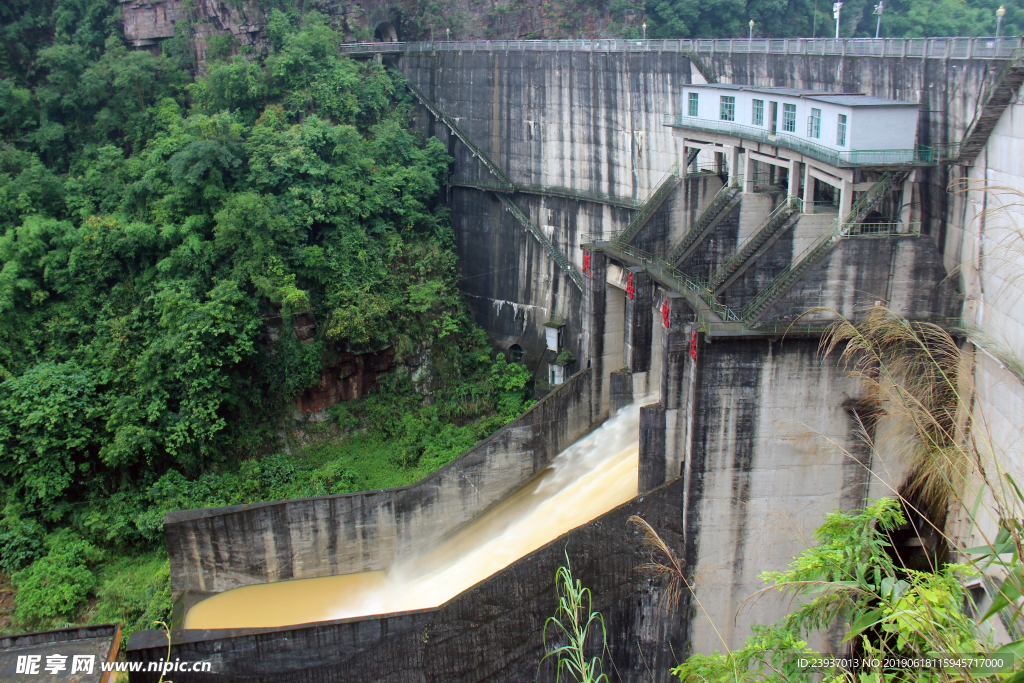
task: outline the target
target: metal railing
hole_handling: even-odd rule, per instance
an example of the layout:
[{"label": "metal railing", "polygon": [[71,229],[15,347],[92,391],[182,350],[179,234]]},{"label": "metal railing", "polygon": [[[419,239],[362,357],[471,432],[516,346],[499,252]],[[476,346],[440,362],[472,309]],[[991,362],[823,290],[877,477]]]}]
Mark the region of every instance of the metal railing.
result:
[{"label": "metal railing", "polygon": [[754,232],[712,275],[710,279],[710,288],[715,291],[772,236],[797,210],[797,198],[788,198],[781,203],[762,223]]},{"label": "metal railing", "polygon": [[517,219],[523,226],[527,228],[546,249],[559,266],[574,282],[582,291],[583,285],[583,280],[581,275],[565,256],[561,254],[538,226],[528,219],[507,195],[498,191],[497,195],[505,206]]},{"label": "metal railing", "polygon": [[735,322],[739,319],[727,308],[718,303],[710,294],[707,281],[692,277],[652,254],[626,244],[622,244],[612,241],[594,240],[592,235],[584,235],[581,246],[606,251],[619,258],[630,260],[650,274],[665,286],[674,291],[682,293],[690,293],[696,295],[692,301],[698,309],[698,314],[707,316],[707,312],[713,312],[723,320],[727,319]]},{"label": "metal railing", "polygon": [[722,171],[717,163],[712,161],[703,161],[695,164],[691,164],[687,166],[686,177],[702,175],[719,175]]},{"label": "metal railing", "polygon": [[[475,40],[342,44],[339,49],[346,54],[428,53],[438,51],[483,52],[510,51],[586,52],[607,53],[630,52],[664,52],[712,54],[723,53],[727,54],[740,53],[793,55],[825,55],[949,59],[1005,59],[1011,57],[1015,48],[1024,47],[1024,38],[962,37],[937,37],[933,38],[865,38],[695,39],[649,39],[513,40]],[[709,82],[715,82],[702,62],[693,62]]]},{"label": "metal railing", "polygon": [[640,209],[623,230],[615,236],[614,240],[618,243],[628,244],[661,205],[680,180],[679,164],[678,159],[673,165],[659,184],[643,203]]},{"label": "metal railing", "polygon": [[752,183],[752,190],[756,192],[785,190],[781,181],[778,173],[766,172],[760,172],[754,173],[750,176]]},{"label": "metal railing", "polygon": [[923,150],[930,150],[930,161],[934,162],[951,161],[956,161],[960,158],[961,141],[955,141],[957,142],[935,143],[929,146],[919,146],[918,149],[922,150],[922,154],[926,154]]},{"label": "metal railing", "polygon": [[[903,149],[837,151],[822,145],[805,140],[793,134],[781,131],[773,134],[767,129],[730,122],[695,118],[680,114],[666,114],[665,125],[708,133],[723,134],[738,137],[746,140],[784,147],[815,158],[838,167],[849,166],[883,166],[936,163],[938,159],[934,148],[926,146]],[[940,155],[944,160],[955,145],[958,149],[958,143],[949,143],[942,146]]]},{"label": "metal railing", "polygon": [[[702,331],[711,336],[733,336],[740,334],[747,336],[820,336],[842,320],[836,319],[817,320],[777,321],[740,326],[735,323],[702,320],[698,314],[698,323]],[[922,318],[920,319],[907,319],[908,325],[935,325],[951,333],[964,332],[963,318]]]},{"label": "metal railing", "polygon": [[[976,113],[975,118],[970,124],[962,139],[958,153],[958,157],[962,156],[961,162],[972,163],[986,142],[1003,110],[1013,99],[1013,83],[1004,89],[1004,81],[1009,75],[1011,70],[1015,70],[1024,66],[1024,47],[1015,50],[1002,66],[993,79],[988,82],[980,100],[982,106]],[[1004,90],[1002,94],[997,96],[1000,89]]]},{"label": "metal railing", "polygon": [[1005,62],[992,80],[988,84],[982,99],[985,100],[999,87],[999,85],[1006,76],[1010,69],[1017,68],[1024,64],[1024,39],[1022,39],[1022,45],[1010,51]]},{"label": "metal railing", "polygon": [[682,257],[702,232],[718,214],[734,195],[734,190],[738,191],[742,181],[742,177],[736,176],[725,183],[716,194],[694,222],[690,229],[679,243],[668,252],[666,259],[669,263],[674,264]]},{"label": "metal railing", "polygon": [[[482,149],[478,148],[449,116],[442,111],[413,84],[407,81],[407,85],[425,107],[437,118],[444,121],[449,128],[487,167],[498,180],[490,187],[504,204],[507,210],[511,211],[520,223],[525,226],[547,250],[558,265],[582,291],[583,285],[582,276],[565,256],[558,251],[542,230],[526,217],[506,193],[515,191],[515,186]],[[479,186],[487,185],[487,181],[482,181]]]},{"label": "metal railing", "polygon": [[856,223],[851,225],[845,236],[849,238],[858,237],[870,238],[874,237],[885,238],[897,236],[917,236],[921,234],[921,222],[915,222],[905,223],[897,221],[878,223]]},{"label": "metal railing", "polygon": [[795,208],[801,213],[807,213],[807,207],[811,207],[815,213],[819,211],[839,211],[839,204],[837,200],[829,200],[808,202],[799,197],[791,198],[795,203]]}]

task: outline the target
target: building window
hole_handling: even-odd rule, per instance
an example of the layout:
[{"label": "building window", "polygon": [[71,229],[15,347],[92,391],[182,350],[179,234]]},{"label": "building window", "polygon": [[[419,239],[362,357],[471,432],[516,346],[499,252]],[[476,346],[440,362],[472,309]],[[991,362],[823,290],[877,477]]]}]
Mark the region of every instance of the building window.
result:
[{"label": "building window", "polygon": [[759,127],[764,125],[764,104],[763,100],[755,99],[752,101],[753,107],[752,124]]},{"label": "building window", "polygon": [[721,96],[720,119],[724,121],[735,121],[735,96]]},{"label": "building window", "polygon": [[788,132],[795,132],[796,110],[796,105],[792,104],[783,104],[783,131]]},{"label": "building window", "polygon": [[692,117],[698,117],[698,107],[699,97],[698,93],[692,92],[688,94],[688,115]]},{"label": "building window", "polygon": [[846,143],[847,116],[842,114],[838,114],[837,139],[837,146],[843,147]]},{"label": "building window", "polygon": [[821,110],[816,108],[811,108],[811,115],[808,119],[808,129],[807,136],[813,138],[820,138],[821,120]]}]

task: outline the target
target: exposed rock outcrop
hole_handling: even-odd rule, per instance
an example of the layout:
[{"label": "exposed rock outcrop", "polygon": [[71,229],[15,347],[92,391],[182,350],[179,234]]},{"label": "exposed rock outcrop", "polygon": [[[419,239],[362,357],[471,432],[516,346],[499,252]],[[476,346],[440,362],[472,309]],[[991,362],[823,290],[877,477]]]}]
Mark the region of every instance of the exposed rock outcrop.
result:
[{"label": "exposed rock outcrop", "polygon": [[161,41],[175,36],[180,27],[189,25],[193,35],[193,41],[197,62],[201,68],[205,63],[210,44],[210,39],[215,36],[229,36],[232,40],[232,52],[237,53],[242,47],[249,46],[251,51],[259,52],[264,50],[266,44],[264,31],[266,19],[255,0],[242,0],[237,3],[218,0],[194,0],[192,10],[187,9],[185,0],[122,0],[122,21],[126,39],[135,47],[155,49]]},{"label": "exposed rock outcrop", "polygon": [[339,353],[336,362],[325,369],[316,385],[305,390],[296,400],[297,407],[303,413],[318,413],[342,401],[349,401],[365,395],[375,383],[378,375],[391,369],[394,361],[394,350],[390,348],[381,351],[357,354],[351,353]]},{"label": "exposed rock outcrop", "polygon": [[[318,421],[326,418],[326,409],[340,402],[357,399],[369,392],[379,375],[392,369],[395,364],[395,352],[393,348],[358,353],[338,350],[328,344],[325,349],[324,368],[317,383],[296,397],[295,402],[299,419]],[[291,321],[291,331],[295,339],[307,345],[312,345],[316,341],[317,321],[311,310],[294,315]],[[287,328],[281,315],[276,313],[265,317],[261,344],[269,356],[274,354],[276,345]]]},{"label": "exposed rock outcrop", "polygon": [[[454,39],[501,39],[599,37],[606,33],[613,20],[607,9],[572,1],[554,5],[543,0],[445,0],[432,16],[425,16],[423,8],[412,2],[401,3],[390,0],[363,0],[356,2],[337,0],[309,0],[304,9],[318,11],[330,17],[332,25],[350,41],[399,39],[408,40],[444,39],[448,34]],[[255,0],[194,0],[193,10],[186,9],[186,0],[119,0],[122,5],[124,33],[129,42],[139,48],[156,49],[161,41],[175,36],[178,24],[184,26],[190,22],[198,66],[203,69],[212,36],[232,36],[234,54],[249,45],[249,53],[266,52],[265,17]],[[640,15],[629,14],[615,19],[639,26]]]}]

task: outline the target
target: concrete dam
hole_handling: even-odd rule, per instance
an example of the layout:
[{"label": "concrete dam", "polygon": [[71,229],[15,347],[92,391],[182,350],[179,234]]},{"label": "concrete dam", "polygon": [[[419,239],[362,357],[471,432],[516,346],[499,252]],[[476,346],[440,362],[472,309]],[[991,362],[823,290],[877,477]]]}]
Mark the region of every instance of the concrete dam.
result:
[{"label": "concrete dam", "polygon": [[[818,353],[823,330],[840,315],[856,319],[866,307],[883,305],[910,320],[930,321],[963,337],[964,316],[988,326],[1014,320],[1011,302],[983,292],[987,274],[973,265],[980,247],[972,231],[984,193],[947,190],[958,177],[1024,184],[1020,47],[965,39],[788,41],[481,41],[343,45],[353,56],[381,61],[405,75],[417,103],[415,126],[445,142],[454,160],[447,192],[466,300],[496,347],[516,352],[551,385],[551,392],[529,411],[431,476],[405,488],[170,513],[164,523],[176,617],[171,659],[213,661],[213,673],[175,674],[174,681],[554,681],[554,667],[542,666],[541,629],[556,607],[555,572],[567,557],[609,625],[606,670],[624,681],[670,681],[669,669],[691,653],[741,646],[753,623],[771,623],[786,607],[771,601],[740,605],[761,586],[760,571],[784,568],[830,509],[853,510],[902,486],[907,473],[858,438],[864,408],[859,386],[836,361]],[[559,454],[632,411],[635,454],[635,488],[560,535],[443,600],[305,621],[248,621],[207,628],[190,616],[232,593],[298,579],[324,581],[389,572],[464,534],[559,466]],[[851,94],[912,108],[910,144],[883,155],[855,155],[788,140],[785,131],[811,131],[823,108],[848,106]],[[645,519],[698,580],[680,604],[664,604],[667,583],[640,568],[651,559],[632,515]],[[750,118],[712,125],[689,119],[688,101],[720,94],[742,111],[746,97],[762,103],[768,134],[749,130]],[[164,632],[134,633],[128,647],[129,661],[158,661],[168,656]],[[839,634],[825,633],[812,648],[839,648]],[[797,122],[789,97],[812,106]],[[580,459],[572,474],[582,477],[599,466]],[[857,136],[861,110],[853,108],[848,135]],[[157,681],[155,673],[132,673],[131,681]]]}]

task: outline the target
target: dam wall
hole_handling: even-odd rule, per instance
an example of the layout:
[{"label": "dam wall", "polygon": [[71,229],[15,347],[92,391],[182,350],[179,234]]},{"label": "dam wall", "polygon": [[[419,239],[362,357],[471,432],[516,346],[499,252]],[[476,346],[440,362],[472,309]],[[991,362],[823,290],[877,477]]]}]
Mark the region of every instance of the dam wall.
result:
[{"label": "dam wall", "polygon": [[[716,49],[720,42],[733,46],[741,41],[694,41],[702,64],[697,66],[686,52],[658,47],[679,41],[651,41],[635,51],[603,51],[578,40],[562,51],[556,43],[528,51],[515,41],[468,41],[388,55],[389,62],[457,124],[477,149],[466,146],[423,106],[417,108],[416,127],[444,141],[455,160],[449,198],[464,289],[475,317],[498,348],[522,347],[528,366],[542,372],[555,353],[545,351],[543,323],[558,315],[564,322],[562,341],[582,369],[593,363],[582,294],[538,240],[486,189],[464,186],[499,183],[478,152],[485,154],[518,189],[510,198],[546,235],[557,251],[582,271],[584,255],[577,245],[588,236],[607,237],[621,230],[679,160],[682,144],[663,123],[666,115],[682,111],[682,86],[703,80],[698,66],[721,82],[860,93],[921,103],[918,144],[933,145],[959,141],[979,113],[985,91],[1003,62],[984,58],[936,58],[943,53],[927,42],[922,50],[910,42],[883,57],[854,54],[763,54]],[[968,173],[965,166],[943,164],[916,169],[909,195],[908,221],[921,224],[921,232],[935,243],[946,271],[954,271],[959,262],[959,242],[947,235],[948,226],[962,222],[962,207],[946,189],[951,181]],[[634,239],[635,248],[657,254],[679,239],[722,182],[713,172],[683,179]],[[700,277],[741,237],[744,225],[735,225],[733,241],[710,240],[692,259]],[[810,240],[827,225],[811,229],[811,219],[783,240]],[[756,210],[735,210],[726,220],[756,226]],[[763,264],[744,276],[750,288],[770,279]],[[804,247],[787,249],[783,243],[774,252],[779,265]],[[859,302],[884,299],[869,287],[854,298]],[[822,297],[823,306],[838,302],[836,296]],[[981,53],[980,44],[966,53]],[[703,165],[715,162],[702,154]]]},{"label": "dam wall", "polygon": [[585,368],[520,417],[438,471],[411,486],[350,494],[173,512],[164,519],[164,535],[170,559],[173,598],[185,609],[201,598],[240,586],[293,579],[319,577],[384,569],[413,550],[427,547],[524,484],[548,464],[555,455],[595,427],[590,404],[592,373]]},{"label": "dam wall", "polygon": [[[677,159],[678,144],[662,123],[672,106],[674,93],[691,80],[691,61],[682,53],[605,53],[468,50],[400,54],[392,63],[489,158],[516,186],[534,189],[515,193],[511,199],[577,270],[583,270],[583,253],[578,249],[584,235],[609,235],[625,227],[636,209],[661,182]],[[578,360],[578,368],[588,367],[586,328],[581,318],[581,292],[547,252],[490,191],[458,186],[462,183],[498,183],[476,151],[466,146],[424,107],[419,106],[415,124],[425,134],[440,138],[454,158],[449,199],[464,290],[476,320],[500,349],[517,344],[524,350],[528,367],[544,366],[544,323],[557,313],[564,319],[563,344]]]},{"label": "dam wall", "polygon": [[[582,290],[558,265],[545,248],[492,193],[469,188],[451,187],[450,203],[461,277],[460,285],[476,321],[487,330],[492,344],[502,351],[517,345],[524,351],[524,362],[535,377],[544,378],[547,372],[545,360],[553,360],[556,354],[547,352],[544,324],[557,319],[565,325],[561,332],[562,344],[579,360],[583,343]],[[601,214],[612,213],[608,220],[625,221],[626,209],[595,204],[580,205],[575,201],[556,197],[516,196],[517,205],[547,233],[555,247],[565,254],[577,254],[581,224],[602,223]],[[578,360],[572,369],[586,368]]]},{"label": "dam wall", "polygon": [[[1024,449],[1020,425],[1024,424],[1024,375],[1020,360],[1024,358],[1024,283],[1019,275],[1024,267],[1024,112],[1024,89],[1016,90],[952,200],[958,221],[951,221],[947,234],[949,254],[955,254],[965,293],[964,317],[970,343],[963,345],[969,368],[972,412],[979,450],[985,459],[994,459],[1020,484],[1024,479]],[[977,489],[985,491],[984,503],[976,521],[961,512],[951,520],[951,536],[956,544],[969,547],[985,543],[997,533],[998,523],[990,490],[975,482]]]}]

